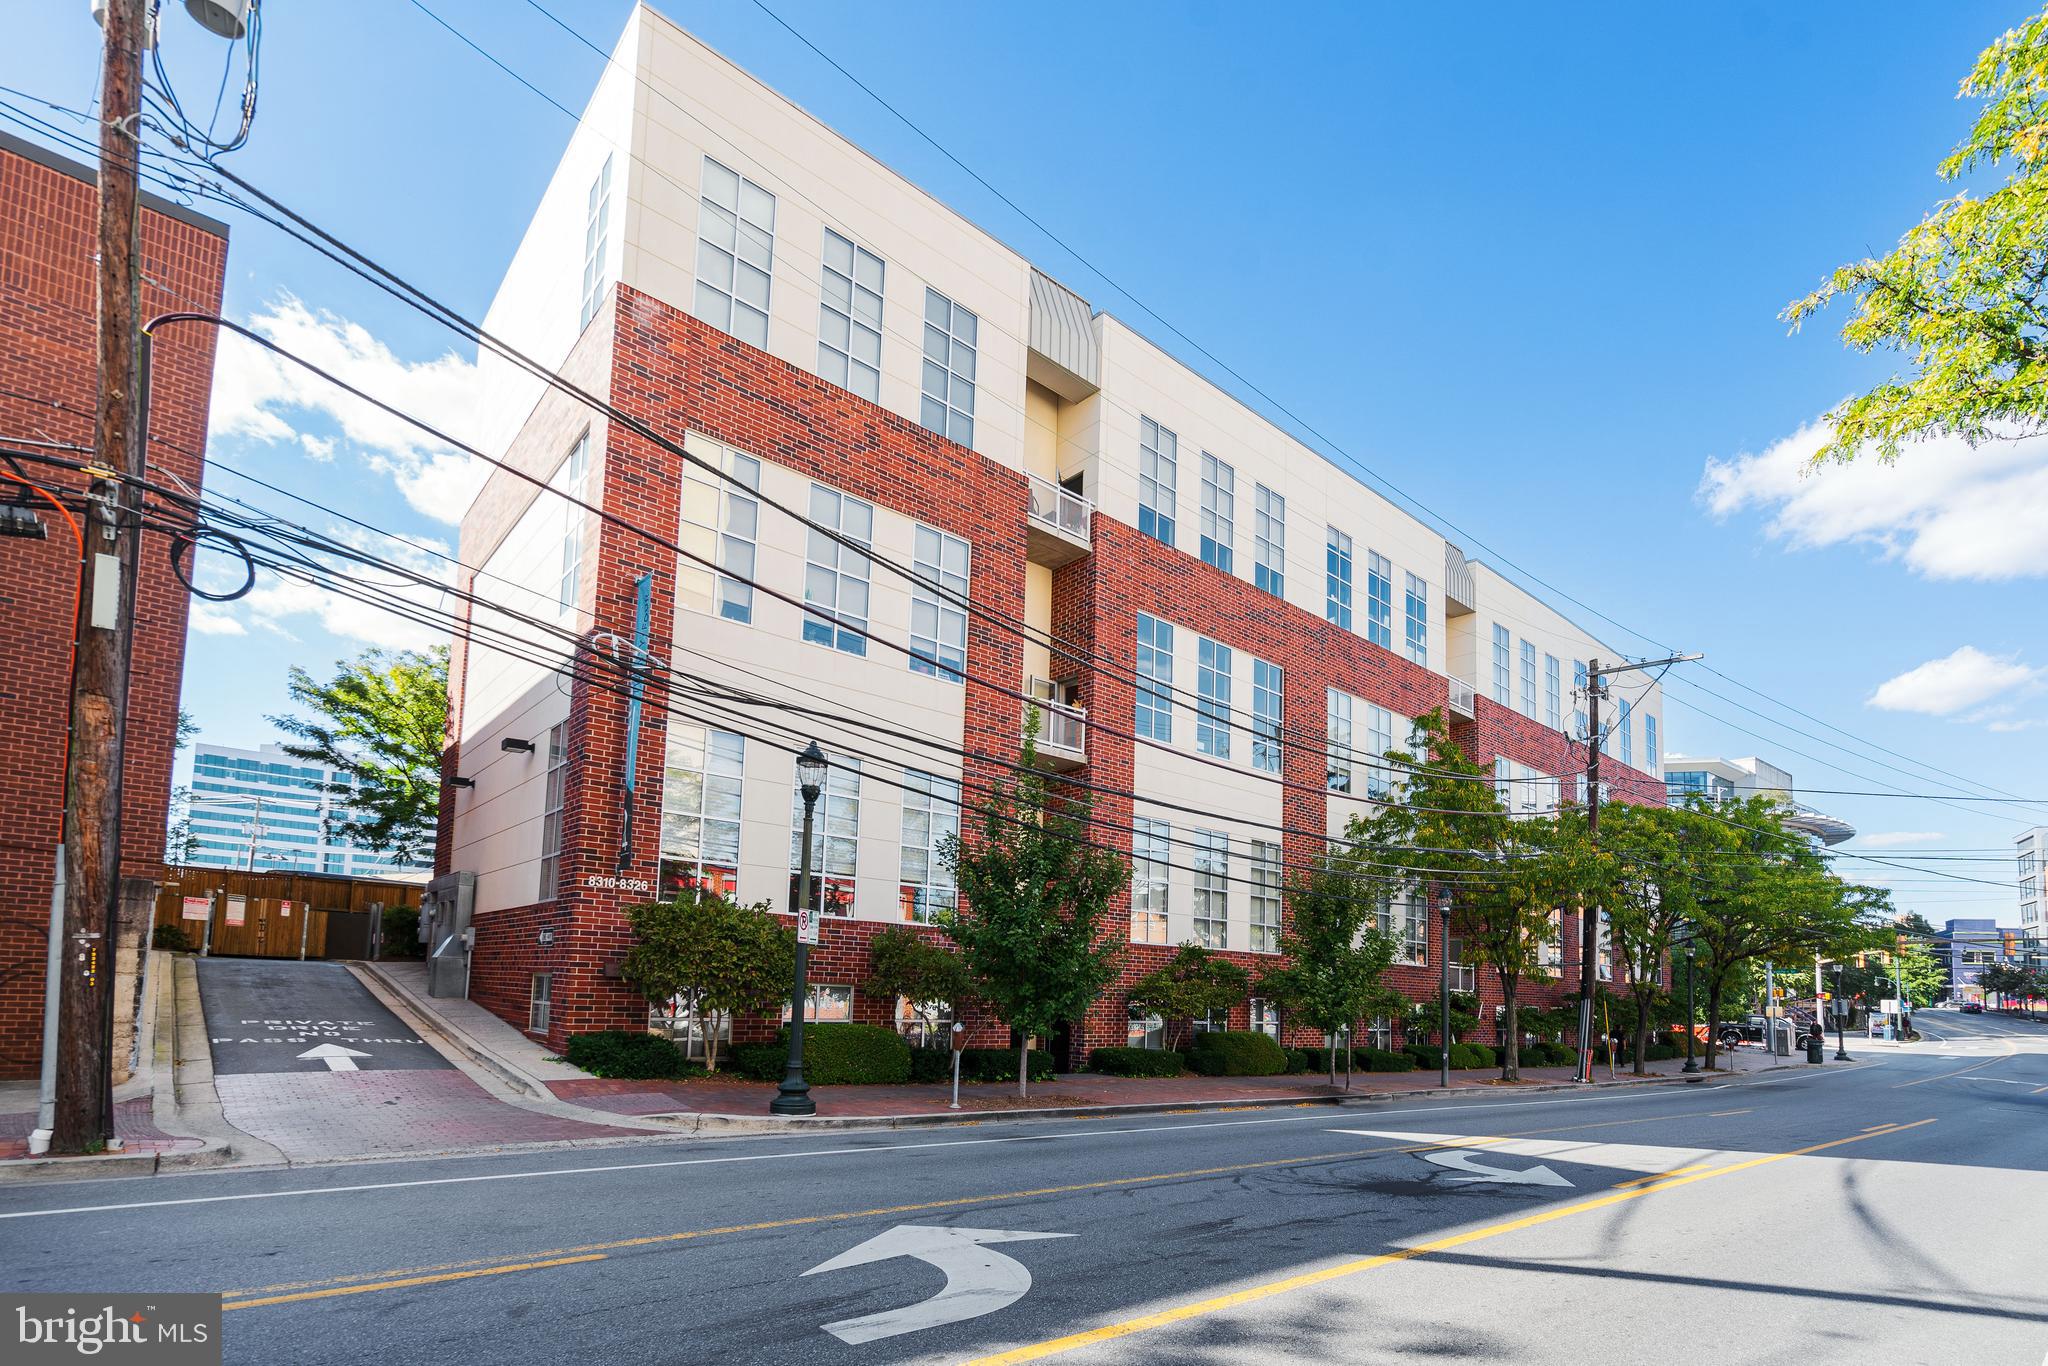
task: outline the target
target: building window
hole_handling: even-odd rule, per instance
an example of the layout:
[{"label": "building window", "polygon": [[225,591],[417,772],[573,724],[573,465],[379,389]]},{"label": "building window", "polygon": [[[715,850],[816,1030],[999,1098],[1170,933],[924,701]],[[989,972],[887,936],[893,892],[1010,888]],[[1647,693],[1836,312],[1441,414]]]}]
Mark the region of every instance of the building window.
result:
[{"label": "building window", "polygon": [[1278,953],[1280,948],[1282,893],[1282,847],[1278,842],[1252,841],[1250,845],[1250,948],[1253,952]]},{"label": "building window", "polygon": [[1193,932],[1195,941],[1210,949],[1228,949],[1228,836],[1222,832],[1193,831],[1194,856]]},{"label": "building window", "polygon": [[1536,652],[1533,643],[1525,639],[1519,642],[1519,694],[1522,713],[1532,719],[1536,717],[1537,709],[1536,682]]},{"label": "building window", "polygon": [[1170,743],[1172,739],[1172,705],[1174,629],[1170,623],[1140,613],[1137,618],[1136,672],[1139,682],[1135,695],[1134,730],[1137,736]]},{"label": "building window", "polygon": [[703,320],[756,347],[767,347],[774,240],[776,199],[773,194],[707,157],[704,162],[694,312]]},{"label": "building window", "polygon": [[[833,756],[829,763],[825,784],[816,804],[811,855],[813,876],[811,907],[822,915],[845,916],[852,915],[859,838],[860,794],[860,761]],[[803,801],[801,787],[793,788],[790,854],[790,909],[796,910],[802,848]]]},{"label": "building window", "polygon": [[1389,800],[1393,793],[1393,772],[1385,755],[1394,748],[1393,715],[1385,708],[1368,703],[1367,714],[1369,731],[1368,742],[1371,757],[1367,761],[1366,795],[1371,799],[1381,801]]},{"label": "building window", "polygon": [[896,1008],[896,1030],[914,1047],[948,1047],[950,1042],[953,1009],[950,1003],[942,1001],[914,1002],[907,997],[898,996]]},{"label": "building window", "polygon": [[760,466],[754,458],[723,447],[715,457],[706,455],[731,478],[724,480],[693,465],[686,466],[683,500],[682,544],[687,551],[717,564],[719,573],[689,560],[678,566],[678,594],[684,606],[742,623],[751,623],[760,503],[744,490],[758,491]]},{"label": "building window", "polygon": [[1201,459],[1200,559],[1226,573],[1232,572],[1234,559],[1234,469],[1205,451]]},{"label": "building window", "polygon": [[1228,1030],[1228,1008],[1216,1008],[1190,1018],[1190,1035],[1199,1035],[1212,1032],[1224,1032]]},{"label": "building window", "polygon": [[1248,1021],[1250,1030],[1263,1033],[1277,1040],[1279,1036],[1280,1026],[1278,1011],[1270,1000],[1254,997],[1249,999]]},{"label": "building window", "polygon": [[1461,962],[1463,947],[1461,938],[1452,937],[1448,941],[1446,951],[1449,968],[1451,989],[1466,993],[1475,993],[1477,989],[1477,966]]},{"label": "building window", "polygon": [[609,204],[612,158],[608,155],[588,194],[586,216],[586,236],[578,330],[588,325],[599,309],[605,297],[609,282],[607,268]]},{"label": "building window", "polygon": [[1406,575],[1405,612],[1405,643],[1407,656],[1413,663],[1426,668],[1428,664],[1428,602],[1426,581],[1412,572]]},{"label": "building window", "polygon": [[1367,637],[1370,642],[1392,651],[1391,621],[1391,590],[1392,570],[1390,562],[1377,552],[1368,551],[1368,594]]},{"label": "building window", "polygon": [[1252,661],[1252,762],[1254,769],[1277,774],[1281,769],[1281,740],[1284,681],[1281,667],[1255,657]]},{"label": "building window", "polygon": [[1545,653],[1544,660],[1545,722],[1553,730],[1562,729],[1562,696],[1560,666],[1558,657]]},{"label": "building window", "polygon": [[1573,698],[1574,702],[1572,739],[1584,742],[1590,738],[1585,703],[1587,693],[1588,675],[1587,665],[1584,661],[1573,660]]},{"label": "building window", "polygon": [[[849,985],[810,984],[806,993],[806,1023],[844,1023],[852,1020],[853,988]],[[789,1003],[784,1001],[781,1011],[781,1020],[786,1023],[793,1017]]]},{"label": "building window", "polygon": [[1331,526],[1326,534],[1326,619],[1344,629],[1351,630],[1353,621],[1353,559],[1351,537]]},{"label": "building window", "polygon": [[541,857],[539,875],[539,899],[546,900],[559,895],[559,869],[563,840],[563,819],[566,772],[568,761],[566,738],[567,722],[555,724],[549,731],[544,797]]},{"label": "building window", "polygon": [[589,433],[586,429],[563,461],[556,483],[566,495],[565,508],[565,529],[561,548],[558,605],[563,614],[574,613],[578,603],[586,514],[579,504],[584,500],[588,466]]},{"label": "building window", "polygon": [[1625,766],[1634,767],[1634,754],[1632,708],[1630,701],[1623,699],[1619,704],[1617,723],[1620,745],[1620,760]]},{"label": "building window", "polygon": [[1162,1017],[1144,1013],[1134,1006],[1128,1010],[1128,1025],[1127,1047],[1157,1050],[1164,1048],[1164,1023]]},{"label": "building window", "polygon": [[702,1059],[706,1057],[708,1039],[716,1038],[721,1051],[730,1044],[732,1018],[729,1012],[711,1012],[708,1021],[681,997],[670,998],[666,1010],[652,1005],[649,1012],[649,1029],[665,1033],[682,1048],[685,1058]]},{"label": "building window", "polygon": [[1353,792],[1354,772],[1354,753],[1352,743],[1352,700],[1349,695],[1331,687],[1326,692],[1326,727],[1327,767],[1326,786],[1329,791],[1347,794]]},{"label": "building window", "polygon": [[960,784],[957,780],[907,769],[903,770],[903,799],[900,850],[900,897],[905,921],[930,924],[956,908],[957,896],[952,874],[942,854],[949,840],[957,837],[959,826]]},{"label": "building window", "polygon": [[1141,439],[1139,492],[1139,530],[1169,546],[1174,545],[1177,508],[1177,435],[1148,417],[1140,417]]},{"label": "building window", "polygon": [[1510,634],[1505,626],[1496,623],[1492,628],[1492,696],[1494,701],[1504,706],[1512,706],[1510,663],[1511,655]]},{"label": "building window", "polygon": [[920,524],[916,529],[913,568],[918,581],[911,594],[910,668],[955,682],[963,682],[967,618],[962,604],[967,600],[969,576],[969,546],[966,541]]},{"label": "building window", "polygon": [[819,360],[820,376],[871,401],[878,401],[885,265],[882,259],[827,227],[824,232]]},{"label": "building window", "polygon": [[[868,621],[871,565],[865,551],[871,548],[874,509],[870,504],[822,485],[812,484],[808,517],[813,524],[808,532],[805,601],[809,609],[802,626],[802,639],[858,655],[864,655]],[[831,530],[860,548],[854,549],[828,534]]]},{"label": "building window", "polygon": [[1254,510],[1255,564],[1254,582],[1256,587],[1278,597],[1285,597],[1285,498],[1262,485],[1256,485]]},{"label": "building window", "polygon": [[1198,637],[1196,745],[1199,752],[1227,760],[1230,754],[1232,652],[1230,648],[1212,640]]},{"label": "building window", "polygon": [[666,898],[697,886],[720,895],[732,895],[736,888],[739,853],[745,740],[738,734],[672,722],[667,730],[659,853],[659,892]]},{"label": "building window", "polygon": [[546,1033],[550,1026],[551,1004],[551,973],[536,973],[531,976],[530,982],[528,1023],[526,1028],[528,1033]]},{"label": "building window", "polygon": [[1131,938],[1133,942],[1163,944],[1168,943],[1169,880],[1171,849],[1171,831],[1167,823],[1140,817],[1135,819],[1132,857]]},{"label": "building window", "polygon": [[928,287],[925,313],[921,424],[963,446],[973,449],[978,337],[978,317]]},{"label": "building window", "polygon": [[1645,763],[1644,770],[1654,776],[1659,768],[1658,733],[1657,717],[1653,714],[1646,714],[1643,719]]}]

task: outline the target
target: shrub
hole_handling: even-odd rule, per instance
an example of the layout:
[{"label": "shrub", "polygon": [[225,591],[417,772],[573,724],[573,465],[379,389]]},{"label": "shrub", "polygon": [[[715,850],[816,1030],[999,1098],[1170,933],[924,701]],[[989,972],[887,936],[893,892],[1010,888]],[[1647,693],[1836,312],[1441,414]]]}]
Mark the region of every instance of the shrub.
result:
[{"label": "shrub", "polygon": [[[910,1080],[917,1083],[950,1082],[952,1065],[952,1051],[949,1047],[943,1048],[926,1046],[913,1048],[910,1057]],[[963,1062],[963,1080],[965,1077],[965,1068]]]},{"label": "shrub", "polygon": [[[969,1048],[962,1052],[962,1081],[1005,1082],[1017,1080],[1017,1050],[1006,1048]],[[1030,1055],[1030,1081],[1052,1080],[1055,1075],[1055,1067],[1051,1053],[1041,1050],[1031,1050]]]},{"label": "shrub", "polygon": [[762,1081],[780,1081],[785,1072],[788,1046],[785,1034],[778,1041],[737,1045],[731,1050],[728,1065],[730,1071],[749,1080]]},{"label": "shrub", "polygon": [[1435,1045],[1415,1044],[1409,1046],[1402,1051],[1412,1058],[1418,1067],[1423,1070],[1438,1070],[1441,1065],[1441,1052]]},{"label": "shrub", "polygon": [[[911,1075],[911,1048],[895,1030],[875,1025],[852,1023],[807,1024],[804,1036],[804,1062],[806,1079],[816,1085],[907,1083]],[[787,1032],[780,1035],[787,1050]]]},{"label": "shrub", "polygon": [[179,924],[174,923],[155,925],[152,935],[151,946],[155,949],[171,952],[191,952],[196,947]]},{"label": "shrub", "polygon": [[1366,1071],[1380,1073],[1397,1073],[1415,1071],[1418,1063],[1409,1053],[1367,1048],[1357,1055],[1357,1059]]},{"label": "shrub", "polygon": [[1452,1066],[1457,1069],[1486,1069],[1498,1066],[1498,1057],[1491,1047],[1477,1044],[1461,1043],[1452,1046]]},{"label": "shrub", "polygon": [[383,910],[379,951],[380,957],[388,959],[405,959],[422,957],[423,949],[418,938],[419,908],[407,906],[388,906]]},{"label": "shrub", "polygon": [[1278,1074],[1286,1070],[1286,1056],[1276,1041],[1261,1031],[1226,1031],[1208,1031],[1196,1037],[1188,1052],[1188,1065],[1197,1073],[1210,1076],[1264,1076]]},{"label": "shrub", "polygon": [[687,1060],[672,1042],[655,1034],[625,1030],[610,1030],[571,1035],[563,1054],[570,1063],[598,1077],[609,1079],[676,1079],[703,1075],[704,1068]]},{"label": "shrub", "polygon": [[1653,1042],[1647,1047],[1645,1055],[1647,1061],[1659,1061],[1675,1059],[1682,1056],[1683,1050],[1681,1046],[1666,1042]]},{"label": "shrub", "polygon": [[1183,1069],[1183,1055],[1174,1051],[1125,1047],[1099,1047],[1090,1054],[1090,1065],[1094,1071],[1108,1075],[1131,1077],[1168,1077],[1180,1075]]},{"label": "shrub", "polygon": [[1289,1048],[1285,1050],[1287,1061],[1287,1074],[1300,1074],[1315,1070],[1316,1058],[1309,1050],[1298,1048]]}]

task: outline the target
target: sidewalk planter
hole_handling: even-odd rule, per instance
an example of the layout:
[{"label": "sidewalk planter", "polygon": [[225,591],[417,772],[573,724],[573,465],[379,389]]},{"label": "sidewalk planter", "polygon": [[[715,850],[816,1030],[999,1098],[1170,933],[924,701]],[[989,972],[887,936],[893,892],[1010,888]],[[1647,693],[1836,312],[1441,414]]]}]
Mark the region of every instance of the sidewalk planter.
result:
[{"label": "sidewalk planter", "polygon": [[685,1059],[680,1051],[666,1038],[643,1032],[616,1030],[571,1035],[566,1044],[563,1057],[570,1063],[601,1079],[672,1080],[704,1075],[704,1067]]},{"label": "sidewalk planter", "polygon": [[1126,1077],[1172,1077],[1181,1075],[1183,1068],[1182,1054],[1172,1051],[1126,1047],[1100,1047],[1091,1052],[1090,1064],[1093,1071],[1107,1075]]},{"label": "sidewalk planter", "polygon": [[1207,1076],[1269,1076],[1284,1073],[1289,1065],[1286,1053],[1272,1037],[1260,1031],[1209,1031],[1196,1036],[1187,1053],[1188,1066],[1196,1073]]}]

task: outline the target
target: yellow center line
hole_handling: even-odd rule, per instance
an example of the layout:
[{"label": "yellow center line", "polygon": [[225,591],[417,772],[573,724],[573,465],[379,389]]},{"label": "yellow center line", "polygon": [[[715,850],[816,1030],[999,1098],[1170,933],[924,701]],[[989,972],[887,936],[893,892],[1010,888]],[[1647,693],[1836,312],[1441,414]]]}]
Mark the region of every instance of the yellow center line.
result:
[{"label": "yellow center line", "polygon": [[1781,1153],[1770,1154],[1689,1174],[1662,1178],[1652,1184],[1547,1209],[1534,1214],[1348,1262],[1147,1315],[974,1359],[966,1366],[1003,1366],[1036,1360],[1201,1317],[1364,1272],[1585,1213],[1701,1181],[1934,1123],[1931,1117],[1885,1130],[1883,1134],[1863,1133]]},{"label": "yellow center line", "polygon": [[[1378,1155],[1439,1150],[1447,1145],[1442,1141],[1390,1145],[1039,1188],[803,1216],[591,1243],[577,1246],[315,1280],[284,1283],[222,1292],[229,1308],[257,1307],[386,1289],[563,1264],[622,1249],[701,1240],[707,1238],[1069,1194]],[[1461,1139],[1453,1146],[1481,1146],[1511,1138],[1649,1123],[1671,1122],[1683,1116],[1657,1116],[1520,1130],[1505,1136]],[[508,1267],[494,1265],[508,1259],[515,1264]]]},{"label": "yellow center line", "polygon": [[1672,1169],[1668,1171],[1636,1178],[1620,1182],[1614,1184],[1614,1189],[1621,1189],[1658,1182],[1675,1175],[1708,1169],[1711,1164],[1693,1164]]}]

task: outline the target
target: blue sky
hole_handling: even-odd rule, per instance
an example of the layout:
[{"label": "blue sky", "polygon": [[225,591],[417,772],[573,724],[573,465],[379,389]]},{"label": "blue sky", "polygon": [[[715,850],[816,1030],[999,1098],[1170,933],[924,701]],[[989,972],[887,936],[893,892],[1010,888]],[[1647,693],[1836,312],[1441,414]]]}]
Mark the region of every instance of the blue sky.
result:
[{"label": "blue sky", "polygon": [[[1828,324],[1789,338],[1777,312],[1840,261],[1887,246],[1945,191],[1932,168],[1967,126],[1955,83],[1985,42],[2030,12],[2025,3],[1517,7],[1132,5],[1058,4],[847,6],[774,0],[777,10],[1118,282],[1412,496],[1547,582],[1646,635],[1600,628],[1625,649],[1704,649],[1712,666],[1859,738],[2023,796],[2047,796],[2048,646],[2033,608],[2048,570],[2048,450],[2038,441],[1975,455],[1944,449],[1801,481],[1790,474],[1796,434],[1890,363],[1845,352]],[[364,0],[345,6],[277,6],[266,30],[259,120],[235,169],[476,317],[483,309],[570,131],[567,117],[471,52],[408,0]],[[261,225],[235,219],[226,308],[320,347],[429,411],[450,400],[469,355],[444,333]],[[686,26],[1108,308],[1203,364],[1139,306],[984,190],[747,2],[669,5]],[[454,528],[420,511],[442,484],[426,453],[342,414],[293,408],[258,375],[217,418],[215,456],[379,524],[452,546]],[[279,593],[193,635],[185,693],[206,737],[229,744],[267,740],[289,662],[323,672],[379,628]],[[1844,754],[1844,738],[1694,670],[1672,676],[1667,749],[1765,755],[1814,788],[1936,787],[1890,754]],[[427,0],[434,9],[560,103],[580,109],[602,62],[517,0]],[[0,82],[81,106],[93,88],[97,35],[82,2],[21,7],[0,57]],[[2006,851],[2024,820],[2011,808],[1830,796],[1814,799],[1897,848]],[[1930,917],[2016,913],[2010,890],[1906,877],[1899,899]],[[220,47],[166,3],[166,60],[182,90],[213,85]],[[626,17],[624,0],[547,0],[549,8],[607,49]],[[2009,882],[2005,862],[1933,865]]]}]

